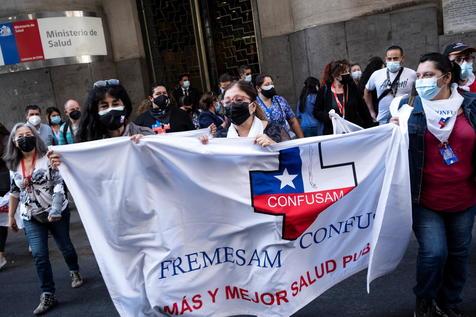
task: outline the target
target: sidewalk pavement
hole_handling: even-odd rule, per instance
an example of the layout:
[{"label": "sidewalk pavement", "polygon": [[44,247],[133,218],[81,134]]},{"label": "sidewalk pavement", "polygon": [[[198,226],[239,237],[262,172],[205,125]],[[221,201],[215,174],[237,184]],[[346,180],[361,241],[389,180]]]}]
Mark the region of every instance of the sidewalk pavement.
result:
[{"label": "sidewalk pavement", "polygon": [[[405,256],[396,271],[375,281],[371,286],[371,294],[366,293],[366,271],[362,272],[346,280],[329,290],[298,312],[294,317],[339,316],[356,317],[413,317],[414,299],[412,289],[414,282],[417,245],[413,238]],[[71,289],[69,273],[62,257],[54,242],[50,238],[50,252],[59,305],[46,315],[50,317],[118,317],[117,313],[107,291],[77,212],[72,210],[71,225],[71,236],[79,256],[81,272],[86,281],[82,288]],[[32,312],[39,302],[40,291],[33,262],[27,246],[24,234],[21,230],[19,233],[9,233],[6,250],[8,261],[8,267],[0,272],[0,317],[17,317],[32,316]],[[464,308],[468,317],[476,317],[476,243],[473,243],[471,252],[469,276],[464,293]],[[476,237],[476,226],[472,234]]]}]

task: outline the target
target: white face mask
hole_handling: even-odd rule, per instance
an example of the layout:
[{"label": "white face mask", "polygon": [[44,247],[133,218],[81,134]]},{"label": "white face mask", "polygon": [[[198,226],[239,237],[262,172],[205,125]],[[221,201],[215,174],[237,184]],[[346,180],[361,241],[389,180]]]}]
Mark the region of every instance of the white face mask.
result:
[{"label": "white face mask", "polygon": [[252,80],[252,75],[246,75],[244,79],[246,82],[251,82]]},{"label": "white face mask", "polygon": [[361,78],[362,74],[362,72],[360,71],[355,71],[351,73],[352,78],[355,80],[357,80]]},{"label": "white face mask", "polygon": [[183,80],[183,87],[185,88],[189,88],[190,86],[190,81],[189,80],[185,80],[184,82]]},{"label": "white face mask", "polygon": [[262,90],[268,91],[266,90],[270,90],[275,87],[274,86],[274,85],[270,85],[266,86],[264,86],[263,85]]},{"label": "white face mask", "polygon": [[41,117],[37,115],[33,115],[35,116],[31,116],[28,118],[28,122],[34,126],[38,126],[41,122]]},{"label": "white face mask", "polygon": [[106,114],[110,112],[111,111],[115,110],[116,111],[122,111],[126,108],[124,106],[120,106],[118,107],[111,107],[107,109],[99,111],[98,112],[99,115],[101,116]]}]

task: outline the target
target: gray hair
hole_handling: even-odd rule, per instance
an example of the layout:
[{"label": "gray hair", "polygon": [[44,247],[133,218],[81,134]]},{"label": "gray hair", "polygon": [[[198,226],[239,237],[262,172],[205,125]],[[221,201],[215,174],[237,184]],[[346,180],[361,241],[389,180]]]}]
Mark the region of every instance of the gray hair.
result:
[{"label": "gray hair", "polygon": [[25,127],[30,129],[32,133],[36,138],[36,146],[35,144],[36,155],[39,157],[43,157],[47,153],[48,149],[45,143],[44,143],[36,129],[28,123],[17,123],[12,129],[7,143],[5,152],[3,156],[3,159],[8,169],[13,170],[17,169],[18,165],[23,157],[23,153],[17,146],[15,140],[16,133],[18,129]]}]

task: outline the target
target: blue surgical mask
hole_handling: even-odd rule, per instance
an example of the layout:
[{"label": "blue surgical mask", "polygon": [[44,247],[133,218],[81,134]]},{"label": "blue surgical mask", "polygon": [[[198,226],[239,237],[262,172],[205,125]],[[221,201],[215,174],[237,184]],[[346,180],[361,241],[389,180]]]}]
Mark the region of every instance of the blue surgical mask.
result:
[{"label": "blue surgical mask", "polygon": [[401,61],[388,61],[386,64],[389,71],[393,73],[397,72],[400,68],[401,67],[400,62]]},{"label": "blue surgical mask", "polygon": [[473,72],[473,64],[465,61],[460,65],[461,69],[461,79],[463,80],[467,80]]},{"label": "blue surgical mask", "polygon": [[244,79],[246,82],[251,82],[252,80],[252,75],[246,75]]},{"label": "blue surgical mask", "polygon": [[222,108],[222,106],[220,102],[216,102],[215,104],[215,108],[216,112],[217,113],[221,114]]},{"label": "blue surgical mask", "polygon": [[187,89],[188,88],[190,87],[190,81],[189,80],[185,80],[184,82],[183,80],[183,87]]},{"label": "blue surgical mask", "polygon": [[51,116],[50,120],[51,122],[51,124],[53,124],[57,125],[61,123],[61,117],[59,116]]},{"label": "blue surgical mask", "polygon": [[444,77],[442,76],[438,78],[436,77],[417,79],[415,83],[415,87],[417,92],[420,97],[426,100],[431,100],[435,97],[437,96],[441,89],[442,88],[438,86],[437,82],[439,78]]}]

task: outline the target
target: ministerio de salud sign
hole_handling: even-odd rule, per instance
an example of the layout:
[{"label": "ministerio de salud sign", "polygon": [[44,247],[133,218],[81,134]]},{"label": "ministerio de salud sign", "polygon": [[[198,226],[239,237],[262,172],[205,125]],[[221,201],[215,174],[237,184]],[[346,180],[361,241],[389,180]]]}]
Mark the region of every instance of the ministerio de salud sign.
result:
[{"label": "ministerio de salud sign", "polygon": [[100,17],[82,16],[64,16],[60,17],[49,17],[26,20],[20,20],[12,22],[0,23],[0,66],[62,58],[84,56],[107,55],[107,50],[102,20]]}]

